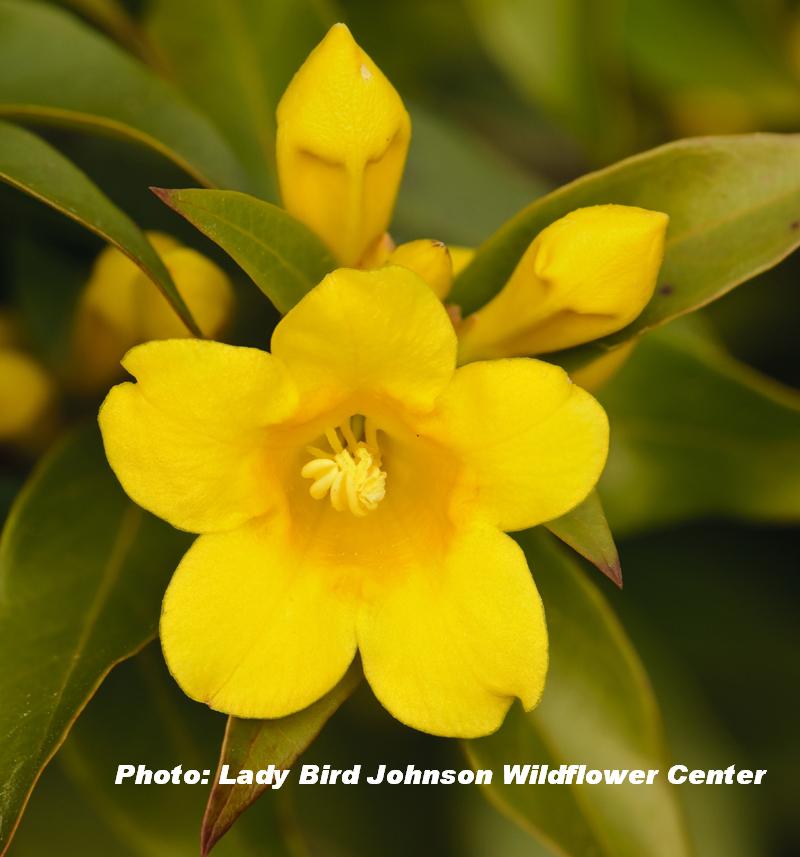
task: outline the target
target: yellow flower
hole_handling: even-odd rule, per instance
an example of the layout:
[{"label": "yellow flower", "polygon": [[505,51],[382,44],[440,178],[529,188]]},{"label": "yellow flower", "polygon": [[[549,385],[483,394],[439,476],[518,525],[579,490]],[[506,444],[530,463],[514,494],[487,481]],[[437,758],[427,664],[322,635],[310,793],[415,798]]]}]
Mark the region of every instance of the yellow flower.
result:
[{"label": "yellow flower", "polygon": [[456,337],[446,311],[427,285],[409,269],[391,266],[371,271],[339,270],[329,275],[282,319],[272,336],[272,353],[200,340],[157,341],[133,348],[123,363],[136,380],[113,388],[99,412],[107,457],[127,493],[138,503],[179,528],[201,534],[182,561],[165,596],[160,631],[168,667],[187,694],[221,711],[244,717],[277,718],[308,706],[337,684],[358,650],[368,682],[383,705],[402,722],[437,735],[478,736],[496,729],[515,696],[530,710],[543,692],[548,646],[542,606],[519,546],[503,532],[524,529],[560,516],[581,501],[597,481],[606,457],[608,428],[604,410],[557,367],[531,359],[498,360],[456,368]]},{"label": "yellow flower", "polygon": [[284,94],[277,109],[277,166],[282,198],[286,210],[307,225],[322,238],[343,265],[357,265],[382,238],[388,226],[403,171],[411,133],[410,119],[397,92],[356,42],[344,24],[335,24],[299,69]]},{"label": "yellow flower", "polygon": [[[117,248],[109,246],[99,254],[88,283],[80,298],[73,338],[73,372],[75,383],[90,391],[105,386],[119,376],[119,360],[132,345],[148,340],[190,336],[189,332],[161,292],[135,264]],[[210,260],[167,235],[151,232],[147,236],[169,270],[176,286],[206,336],[218,335],[230,319],[233,305],[233,291],[226,274]]]},{"label": "yellow flower", "polygon": [[459,331],[459,351],[461,362],[506,356],[541,354],[579,345],[620,330],[636,318],[652,297],[662,259],[668,218],[666,214],[629,206],[601,205],[576,210],[556,221],[539,234],[522,257],[507,284],[488,304],[466,319]]},{"label": "yellow flower", "polygon": [[30,357],[13,347],[0,345],[0,443],[8,442],[28,447],[36,447],[54,400],[54,389],[52,381],[43,368]]}]

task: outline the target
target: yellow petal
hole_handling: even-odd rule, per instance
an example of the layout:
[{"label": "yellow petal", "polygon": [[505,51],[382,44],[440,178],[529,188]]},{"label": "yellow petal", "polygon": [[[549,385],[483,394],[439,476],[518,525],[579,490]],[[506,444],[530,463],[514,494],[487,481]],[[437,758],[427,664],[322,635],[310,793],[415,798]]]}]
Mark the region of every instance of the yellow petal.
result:
[{"label": "yellow petal", "polygon": [[183,530],[205,532],[230,529],[274,507],[281,496],[270,463],[270,441],[267,427],[285,418],[295,406],[296,394],[283,369],[267,352],[206,341],[185,339],[154,342],[139,346],[128,353],[123,365],[139,382],[119,384],[109,392],[98,417],[108,459],[127,494],[138,504]]},{"label": "yellow petal", "polygon": [[52,382],[43,369],[31,358],[13,348],[0,347],[0,441],[24,440],[27,435],[32,435],[45,415],[53,399],[54,393]]},{"label": "yellow petal", "polygon": [[505,531],[521,530],[551,520],[569,511],[586,497],[602,473],[608,450],[608,422],[604,411],[594,398],[573,383],[562,369],[538,360],[517,358],[470,364],[459,369],[437,405],[440,440],[462,459],[475,483],[477,510]]},{"label": "yellow petal", "polygon": [[366,53],[359,47],[344,24],[333,26],[295,75],[278,105],[276,150],[279,182],[285,208],[317,233],[344,265],[356,265],[388,228],[410,141],[410,120],[399,95]]},{"label": "yellow petal", "polygon": [[489,526],[477,526],[460,535],[443,558],[432,555],[374,594],[372,601],[362,607],[358,620],[358,641],[366,677],[379,700],[395,718],[417,729],[442,736],[477,737],[497,730],[515,696],[528,711],[538,703],[544,684],[547,665],[547,636],[542,605],[520,548],[506,535]]},{"label": "yellow petal", "polygon": [[315,702],[338,682],[354,657],[356,648],[354,610],[351,601],[337,598],[322,568],[309,567],[301,555],[291,550],[280,526],[272,520],[225,533],[201,536],[182,560],[165,595],[160,630],[165,659],[173,676],[188,695],[220,711],[241,717],[274,718],[286,716]]},{"label": "yellow petal", "polygon": [[301,393],[329,406],[353,396],[389,397],[410,410],[427,410],[452,376],[455,364],[456,337],[446,311],[427,285],[414,273],[404,268],[390,266],[369,271],[341,269],[330,274],[282,319],[272,335],[272,353],[286,364]]},{"label": "yellow petal", "polygon": [[487,358],[540,354],[574,346],[620,330],[639,315],[652,296],[663,256],[668,217],[664,214],[630,206],[602,205],[575,210],[547,227],[528,248],[505,287],[487,305],[465,320],[459,332],[461,362]]},{"label": "yellow petal", "polygon": [[408,268],[416,273],[428,284],[439,299],[443,300],[451,289],[453,280],[453,266],[447,246],[441,241],[422,239],[399,245],[389,256],[389,264],[397,265]]}]

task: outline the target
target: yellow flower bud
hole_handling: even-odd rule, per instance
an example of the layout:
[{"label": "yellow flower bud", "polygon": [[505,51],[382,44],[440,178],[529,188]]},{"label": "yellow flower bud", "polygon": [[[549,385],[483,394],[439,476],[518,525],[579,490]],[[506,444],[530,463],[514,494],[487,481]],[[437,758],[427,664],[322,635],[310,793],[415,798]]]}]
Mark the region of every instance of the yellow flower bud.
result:
[{"label": "yellow flower bud", "polygon": [[450,245],[449,248],[453,269],[453,273],[454,277],[459,275],[471,262],[475,255],[475,249],[467,247]]},{"label": "yellow flower bud", "polygon": [[52,404],[54,395],[53,385],[49,376],[35,361],[23,353],[11,347],[0,347],[0,442],[20,443],[25,446],[33,444],[34,439],[38,436]]},{"label": "yellow flower bud", "polygon": [[654,291],[663,255],[668,215],[630,206],[601,205],[576,210],[556,221],[541,232],[526,251],[505,287],[484,307],[465,320],[460,330],[460,355],[462,362],[488,358],[546,353],[581,344],[618,331],[636,318],[648,303]]},{"label": "yellow flower bud", "polygon": [[[129,348],[142,341],[187,337],[191,335],[161,292],[137,266],[115,247],[107,247],[98,257],[87,285],[80,299],[74,334],[74,360],[73,373],[76,386],[88,391],[95,390],[109,383],[120,373],[120,359]],[[184,247],[171,237],[158,233],[148,233],[149,240],[159,254],[203,333],[211,338],[222,330],[230,318],[233,305],[233,291],[226,274],[213,262],[195,251]]]},{"label": "yellow flower bud", "polygon": [[603,354],[584,366],[570,373],[573,382],[582,388],[593,393],[605,386],[622,367],[633,352],[638,341],[633,339]]},{"label": "yellow flower bud", "polygon": [[389,255],[388,264],[397,265],[410,269],[420,276],[431,288],[442,301],[450,291],[453,281],[453,266],[447,246],[441,241],[422,239],[400,245]]},{"label": "yellow flower bud", "polygon": [[280,188],[285,209],[312,229],[325,242],[343,265],[355,267],[383,235],[389,224],[410,141],[410,119],[396,90],[353,38],[345,24],[335,24],[298,70],[278,105],[276,154]]},{"label": "yellow flower bud", "polygon": [[19,340],[18,325],[15,319],[8,312],[0,312],[0,347],[7,347],[17,345]]}]

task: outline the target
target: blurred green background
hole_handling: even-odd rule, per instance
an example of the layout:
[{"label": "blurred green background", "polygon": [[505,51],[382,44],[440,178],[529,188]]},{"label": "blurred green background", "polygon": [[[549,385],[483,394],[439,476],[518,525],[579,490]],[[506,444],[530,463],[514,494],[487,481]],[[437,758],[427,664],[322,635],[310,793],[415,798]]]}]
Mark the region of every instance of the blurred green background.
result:
[{"label": "blurred green background", "polygon": [[[784,0],[373,0],[280,3],[286,32],[247,32],[253,62],[276,63],[275,92],[263,92],[265,103],[275,100],[297,64],[331,20],[343,19],[410,105],[415,134],[395,225],[397,239],[429,236],[464,245],[477,244],[529,200],[564,182],[636,152],[682,136],[757,131],[800,131],[800,4]],[[686,786],[681,792],[703,857],[790,856],[800,853],[798,800],[800,671],[800,539],[797,524],[739,502],[701,501],[708,480],[722,477],[703,463],[724,445],[730,471],[752,467],[752,449],[722,434],[690,438],[685,447],[693,470],[664,483],[676,496],[671,514],[629,514],[622,496],[607,511],[618,538],[625,578],[624,592],[598,581],[640,650],[659,696],[674,757],[693,767],[769,768],[762,788]],[[43,778],[10,852],[13,857],[53,854],[193,855],[204,795],[197,788],[129,789],[110,785],[118,761],[214,765],[224,719],[186,702],[164,674],[158,650],[153,646],[112,674]],[[357,788],[293,790],[252,810],[236,833],[247,853],[264,854],[274,825],[289,831],[290,852],[330,855],[421,854],[512,857],[546,853],[506,820],[492,813],[473,789]],[[23,318],[29,349],[57,370],[69,332],[72,308],[101,242],[4,186],[0,190],[1,301]],[[783,384],[800,386],[800,259],[795,257],[739,288],[701,314],[716,338],[736,359]],[[194,56],[194,28],[209,2],[126,3],[130,19],[102,0],[74,0],[62,3],[172,79],[224,127],[226,111],[246,108],[198,80],[192,62],[174,63],[181,45]],[[143,226],[172,232],[235,270],[189,227],[150,195],[147,186],[186,186],[186,177],[160,157],[122,142],[42,127],[40,132],[77,163]],[[364,688],[336,716],[308,757],[345,764],[380,762],[462,767],[457,744],[407,731],[376,709]],[[644,348],[603,393],[611,411],[627,385],[655,421],[662,379],[637,384],[637,374],[662,365]],[[239,276],[236,340],[261,344],[273,316],[262,297]],[[30,459],[3,451],[0,506],[6,508],[30,466]],[[695,364],[675,362],[670,383],[685,392],[697,381]],[[755,467],[780,469],[782,451],[764,438]],[[731,395],[725,414],[730,422],[749,419],[747,396]],[[97,403],[68,400],[66,416],[88,412]],[[715,411],[700,389],[692,407]],[[242,57],[228,55],[235,72]]]}]

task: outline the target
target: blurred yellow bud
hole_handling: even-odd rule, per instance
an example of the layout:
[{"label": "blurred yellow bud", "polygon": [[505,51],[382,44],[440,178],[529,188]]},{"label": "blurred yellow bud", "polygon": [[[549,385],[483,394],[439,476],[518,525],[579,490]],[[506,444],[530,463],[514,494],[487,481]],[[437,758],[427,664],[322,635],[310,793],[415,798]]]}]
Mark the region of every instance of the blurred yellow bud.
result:
[{"label": "blurred yellow bud", "polygon": [[618,331],[636,318],[648,303],[654,291],[663,255],[668,216],[663,213],[622,205],[601,205],[576,210],[556,221],[540,233],[526,251],[504,288],[484,307],[465,320],[459,332],[461,361],[546,353],[581,344]]},{"label": "blurred yellow bud", "polygon": [[471,262],[475,255],[475,249],[467,247],[450,245],[449,248],[453,269],[453,273],[454,277],[459,275]]},{"label": "blurred yellow bud", "polygon": [[397,265],[410,269],[421,277],[431,288],[442,301],[451,289],[453,281],[453,267],[448,248],[442,241],[423,239],[399,245],[389,256],[388,264]]},{"label": "blurred yellow bud", "polygon": [[[87,391],[99,389],[115,379],[120,372],[120,359],[130,347],[144,341],[188,337],[190,333],[161,292],[137,266],[115,247],[107,247],[98,257],[79,303],[74,334],[74,380],[76,385]],[[217,265],[199,253],[183,246],[169,236],[158,233],[148,233],[148,238],[166,265],[176,286],[204,334],[212,338],[223,329],[231,317],[233,305],[233,291],[227,276]]]},{"label": "blurred yellow bud", "polygon": [[572,380],[580,387],[593,393],[601,389],[622,367],[632,353],[638,341],[633,339],[603,354],[584,366],[569,373]]},{"label": "blurred yellow bud", "polygon": [[18,344],[19,339],[18,324],[15,320],[8,312],[0,312],[0,348]]},{"label": "blurred yellow bud", "polygon": [[277,108],[277,166],[282,199],[286,210],[310,227],[327,244],[343,266],[356,266],[383,236],[389,224],[403,170],[410,138],[410,119],[396,90],[353,38],[345,24],[335,24],[308,57],[287,88]]},{"label": "blurred yellow bud", "polygon": [[24,446],[33,445],[48,417],[54,397],[54,389],[51,379],[41,366],[25,354],[11,347],[0,347],[0,442],[20,443]]}]

